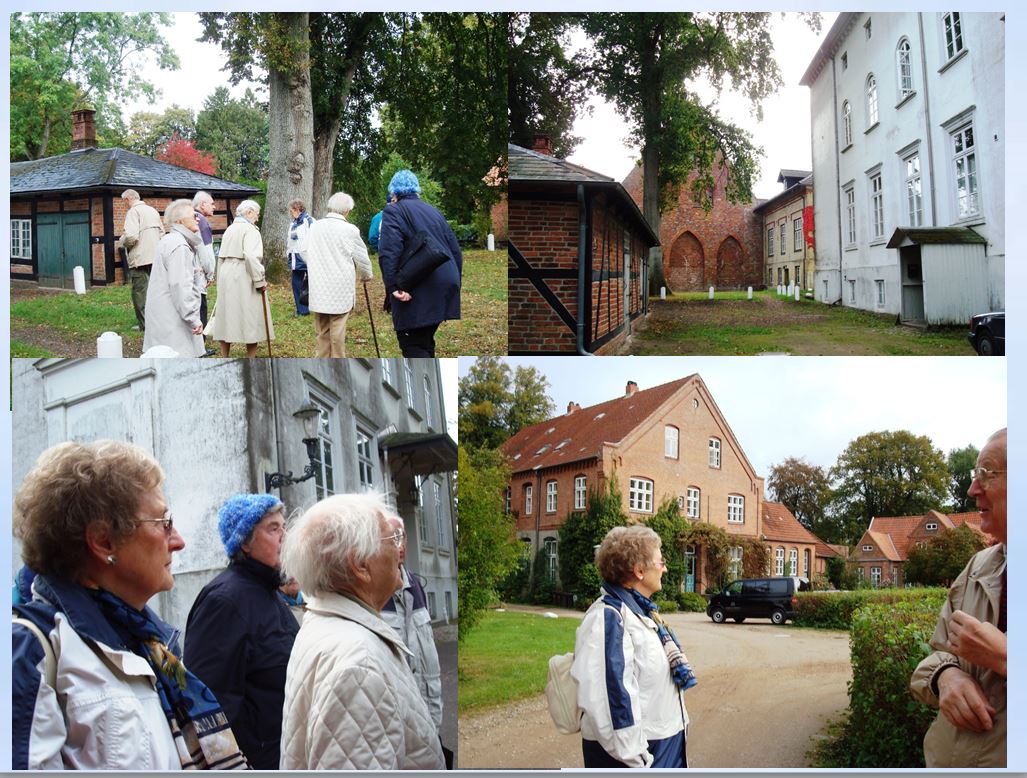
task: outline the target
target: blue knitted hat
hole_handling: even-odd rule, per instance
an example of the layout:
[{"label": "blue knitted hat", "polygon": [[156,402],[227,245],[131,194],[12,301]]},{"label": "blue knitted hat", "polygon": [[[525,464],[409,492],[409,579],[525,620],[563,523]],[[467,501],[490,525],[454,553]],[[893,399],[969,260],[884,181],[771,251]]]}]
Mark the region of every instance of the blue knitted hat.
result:
[{"label": "blue knitted hat", "polygon": [[266,514],[283,505],[278,498],[270,494],[238,494],[228,499],[219,511],[218,529],[227,555],[231,559],[250,535],[255,527]]},{"label": "blue knitted hat", "polygon": [[396,172],[390,181],[388,191],[390,195],[401,195],[413,193],[420,193],[421,189],[417,176],[407,169],[403,169]]}]

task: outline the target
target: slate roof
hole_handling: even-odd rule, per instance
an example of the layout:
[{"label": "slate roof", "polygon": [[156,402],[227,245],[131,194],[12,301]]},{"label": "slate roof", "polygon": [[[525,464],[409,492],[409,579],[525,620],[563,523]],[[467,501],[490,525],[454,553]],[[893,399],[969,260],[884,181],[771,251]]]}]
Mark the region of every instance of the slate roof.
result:
[{"label": "slate roof", "polygon": [[804,188],[813,184],[812,173],[807,171],[793,171],[782,169],[778,178],[778,182],[801,176],[801,179],[771,198],[761,201],[754,205],[753,212],[760,214],[771,211],[784,203],[796,198],[804,197]]},{"label": "slate roof", "polygon": [[823,542],[798,521],[785,504],[764,500],[763,505],[763,534],[768,541],[774,541],[796,543],[811,544],[815,545]]},{"label": "slate roof", "polygon": [[782,182],[788,179],[804,179],[812,175],[812,171],[788,169],[780,169],[777,181]]},{"label": "slate roof", "polygon": [[897,517],[873,517],[866,533],[871,538],[891,561],[905,561],[908,557],[908,552],[912,542],[911,535],[927,517],[939,522],[939,529],[951,529],[966,523],[980,531],[982,518],[980,512],[968,512],[947,515],[936,511],[930,511],[929,514]]},{"label": "slate roof", "polygon": [[694,380],[701,380],[696,373],[687,377],[601,403],[522,429],[501,447],[510,459],[513,473],[599,458],[603,443],[619,443],[684,386]]},{"label": "slate roof", "polygon": [[521,147],[514,144],[508,144],[509,180],[586,182],[601,182],[612,183],[615,179],[561,159]]},{"label": "slate roof", "polygon": [[931,228],[908,228],[898,227],[888,241],[887,248],[899,248],[906,239],[916,245],[943,244],[959,244],[963,245],[986,244],[986,239],[969,228],[955,227]]},{"label": "slate roof", "polygon": [[253,187],[179,167],[118,148],[97,149],[89,148],[43,159],[12,163],[10,167],[10,195],[52,192],[74,192],[104,188],[118,191],[128,188],[182,192],[191,195],[199,190],[217,193],[255,194],[260,191]]}]

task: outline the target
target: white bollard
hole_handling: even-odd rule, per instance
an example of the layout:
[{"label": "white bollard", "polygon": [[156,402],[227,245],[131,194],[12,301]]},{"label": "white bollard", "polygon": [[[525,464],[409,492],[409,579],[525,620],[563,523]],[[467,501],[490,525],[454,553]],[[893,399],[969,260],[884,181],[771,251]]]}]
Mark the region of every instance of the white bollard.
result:
[{"label": "white bollard", "polygon": [[488,251],[495,251],[495,238],[494,234],[489,233],[487,237],[487,247]]},{"label": "white bollard", "polygon": [[794,299],[797,301],[801,300],[800,299],[800,295],[801,291],[800,287],[796,284],[794,291]]},{"label": "white bollard", "polygon": [[709,300],[713,300],[714,298],[715,289],[714,285],[709,287],[708,298]]},{"label": "white bollard", "polygon": [[116,333],[108,331],[101,334],[97,339],[97,356],[101,358],[119,358],[123,357],[122,338]]},{"label": "white bollard", "polygon": [[665,301],[666,297],[666,288],[665,286],[661,286],[660,291],[660,299]]},{"label": "white bollard", "polygon": [[750,285],[747,289],[747,299],[752,301],[753,297],[753,289]]},{"label": "white bollard", "polygon": [[84,295],[86,291],[84,271],[83,267],[79,266],[75,266],[73,269],[73,275],[75,292],[80,295]]}]

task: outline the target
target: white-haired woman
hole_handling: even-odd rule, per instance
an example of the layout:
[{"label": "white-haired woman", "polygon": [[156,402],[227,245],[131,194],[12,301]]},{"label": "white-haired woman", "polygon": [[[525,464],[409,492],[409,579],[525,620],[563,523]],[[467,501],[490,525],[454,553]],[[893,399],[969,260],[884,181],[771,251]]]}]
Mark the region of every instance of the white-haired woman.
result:
[{"label": "white-haired woman", "polygon": [[391,528],[386,519],[388,509],[377,495],[349,494],[332,496],[315,504],[291,527],[284,544],[282,563],[308,595],[307,611],[290,656],[286,675],[281,768],[287,770],[350,769],[354,770],[445,769],[439,736],[410,668],[411,652],[378,613],[401,583],[399,563],[402,532]]},{"label": "white-haired woman", "polygon": [[218,292],[215,313],[206,333],[220,343],[220,356],[229,357],[232,343],[246,343],[246,357],[256,357],[257,342],[274,339],[270,308],[265,295],[266,288],[265,269],[262,263],[263,247],[261,236],[256,224],[260,214],[260,207],[254,200],[244,200],[236,207],[236,218],[223,234],[219,256],[217,286]]},{"label": "white-haired woman", "polygon": [[317,358],[346,357],[345,334],[348,315],[354,307],[356,298],[356,279],[369,280],[373,274],[368,252],[357,227],[346,220],[354,205],[352,197],[344,192],[337,192],[330,197],[327,204],[327,215],[310,227],[306,255],[309,290],[309,308],[314,314]]},{"label": "white-haired woman", "polygon": [[183,357],[198,357],[205,353],[200,315],[201,294],[205,286],[205,279],[196,258],[198,250],[202,244],[198,223],[190,200],[180,199],[169,203],[164,214],[164,222],[168,231],[160,240],[152,266],[146,297],[143,351],[156,346],[167,346]]}]

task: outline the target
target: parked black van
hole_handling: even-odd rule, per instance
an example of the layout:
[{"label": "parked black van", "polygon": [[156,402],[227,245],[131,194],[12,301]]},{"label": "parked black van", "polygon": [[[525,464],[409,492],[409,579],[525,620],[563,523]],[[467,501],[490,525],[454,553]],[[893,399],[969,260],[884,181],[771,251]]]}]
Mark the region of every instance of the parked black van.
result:
[{"label": "parked black van", "polygon": [[796,602],[795,593],[809,589],[809,584],[806,579],[794,576],[754,579],[742,579],[732,582],[721,592],[711,597],[706,613],[716,623],[723,623],[726,618],[731,618],[739,624],[749,617],[769,618],[773,623],[779,625],[794,617]]}]

